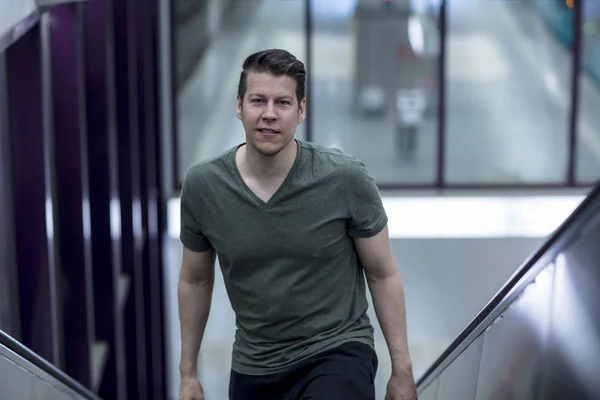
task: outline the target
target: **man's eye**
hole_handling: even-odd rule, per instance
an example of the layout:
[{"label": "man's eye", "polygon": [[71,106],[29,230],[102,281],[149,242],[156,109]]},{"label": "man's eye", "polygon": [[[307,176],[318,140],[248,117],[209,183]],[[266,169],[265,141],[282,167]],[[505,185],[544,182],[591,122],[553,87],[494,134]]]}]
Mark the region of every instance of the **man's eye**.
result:
[{"label": "man's eye", "polygon": [[292,104],[288,101],[284,100],[279,102],[282,104],[287,105]]},{"label": "man's eye", "polygon": [[253,99],[252,102],[254,103],[258,103],[262,102],[262,99]]}]

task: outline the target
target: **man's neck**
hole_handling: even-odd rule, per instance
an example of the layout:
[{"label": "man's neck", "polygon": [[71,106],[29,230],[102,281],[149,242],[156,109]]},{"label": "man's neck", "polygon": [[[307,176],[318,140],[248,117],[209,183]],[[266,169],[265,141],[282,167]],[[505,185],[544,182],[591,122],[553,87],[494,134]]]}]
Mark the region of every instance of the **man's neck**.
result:
[{"label": "man's neck", "polygon": [[289,173],[295,161],[298,143],[293,139],[291,143],[274,156],[264,156],[251,147],[247,145],[242,148],[242,157],[244,169],[251,175],[259,179],[268,179],[284,177]]}]

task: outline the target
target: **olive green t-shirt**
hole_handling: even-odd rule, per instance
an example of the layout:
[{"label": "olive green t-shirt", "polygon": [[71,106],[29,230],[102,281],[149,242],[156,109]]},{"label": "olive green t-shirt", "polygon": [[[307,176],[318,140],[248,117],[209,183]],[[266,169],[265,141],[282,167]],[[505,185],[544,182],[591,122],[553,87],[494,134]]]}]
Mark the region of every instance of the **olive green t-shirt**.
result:
[{"label": "olive green t-shirt", "polygon": [[277,373],[304,359],[348,341],[358,341],[374,347],[373,329],[368,317],[365,278],[352,237],[372,237],[383,230],[388,222],[377,186],[361,160],[338,151],[298,140],[298,153],[290,173],[273,197],[266,203],[257,197],[245,183],[236,166],[235,155],[238,146],[213,159],[199,163],[188,170],[181,193],[181,242],[190,250],[200,252],[211,248],[216,251],[228,294],[236,317],[236,331],[232,357],[232,369],[239,373],[253,375]]}]

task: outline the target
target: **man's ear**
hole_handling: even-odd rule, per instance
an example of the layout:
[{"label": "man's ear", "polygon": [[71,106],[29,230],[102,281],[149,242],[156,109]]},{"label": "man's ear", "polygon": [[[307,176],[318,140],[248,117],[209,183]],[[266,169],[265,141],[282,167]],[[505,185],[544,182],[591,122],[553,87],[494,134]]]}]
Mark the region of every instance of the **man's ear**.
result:
[{"label": "man's ear", "polygon": [[242,107],[243,99],[242,99],[238,96],[237,98],[236,113],[238,119],[242,120]]},{"label": "man's ear", "polygon": [[306,98],[303,98],[299,105],[298,124],[302,123],[305,120],[306,116]]}]

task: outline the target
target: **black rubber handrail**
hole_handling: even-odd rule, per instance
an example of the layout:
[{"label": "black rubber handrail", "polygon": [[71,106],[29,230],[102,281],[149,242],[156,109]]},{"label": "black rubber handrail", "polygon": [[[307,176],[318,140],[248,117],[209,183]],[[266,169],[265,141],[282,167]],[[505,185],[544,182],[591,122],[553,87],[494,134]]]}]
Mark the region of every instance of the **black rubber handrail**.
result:
[{"label": "black rubber handrail", "polygon": [[102,400],[98,396],[66,374],[25,346],[1,330],[0,331],[0,344],[37,367],[41,369],[57,380],[65,386],[81,396],[85,399],[96,400]]},{"label": "black rubber handrail", "polygon": [[545,242],[541,245],[539,249],[528,258],[518,269],[485,307],[467,326],[416,382],[419,391],[425,384],[429,384],[438,374],[441,367],[447,365],[449,358],[458,356],[458,350],[466,346],[465,342],[471,338],[471,342],[475,338],[474,334],[482,331],[487,327],[482,324],[499,310],[503,309],[512,301],[514,292],[526,279],[529,272],[537,266],[539,261],[551,251],[556,249],[559,244],[569,237],[577,235],[577,226],[584,226],[591,216],[587,216],[592,205],[597,206],[600,202],[600,181],[575,210]]}]

